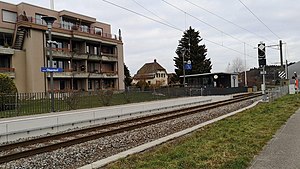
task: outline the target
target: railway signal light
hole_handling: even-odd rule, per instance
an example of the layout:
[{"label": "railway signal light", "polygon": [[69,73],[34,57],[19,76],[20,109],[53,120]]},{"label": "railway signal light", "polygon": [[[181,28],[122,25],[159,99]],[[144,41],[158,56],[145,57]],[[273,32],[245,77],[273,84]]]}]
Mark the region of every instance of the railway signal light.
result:
[{"label": "railway signal light", "polygon": [[262,43],[258,44],[258,57],[259,67],[262,67],[266,65],[266,54],[265,47],[265,43],[261,42]]}]

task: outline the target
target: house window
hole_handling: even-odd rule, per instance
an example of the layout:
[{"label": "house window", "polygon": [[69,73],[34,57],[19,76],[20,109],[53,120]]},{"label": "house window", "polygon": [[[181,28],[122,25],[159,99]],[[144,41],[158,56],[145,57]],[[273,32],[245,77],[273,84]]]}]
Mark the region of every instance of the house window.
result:
[{"label": "house window", "polygon": [[18,13],[9,11],[3,10],[2,11],[2,19],[5,23],[6,22],[16,23],[17,19],[17,14]]}]

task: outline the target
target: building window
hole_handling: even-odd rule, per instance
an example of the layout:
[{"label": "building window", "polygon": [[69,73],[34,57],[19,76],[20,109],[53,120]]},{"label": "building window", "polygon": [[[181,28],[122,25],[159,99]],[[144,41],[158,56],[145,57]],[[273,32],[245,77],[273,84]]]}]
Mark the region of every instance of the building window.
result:
[{"label": "building window", "polygon": [[3,10],[2,11],[2,19],[5,23],[6,22],[16,23],[17,19],[17,14],[18,13],[9,11]]},{"label": "building window", "polygon": [[60,80],[60,90],[64,90],[65,88],[65,81],[64,80]]},{"label": "building window", "polygon": [[42,19],[43,15],[44,16],[46,15],[39,14],[35,14],[35,23],[38,24],[42,25],[46,25],[46,24]]},{"label": "building window", "polygon": [[10,68],[10,58],[9,57],[4,55],[5,56],[1,56],[0,59],[0,67],[9,68]]},{"label": "building window", "polygon": [[86,53],[90,53],[90,49],[89,46],[86,46]]},{"label": "building window", "polygon": [[96,80],[95,83],[95,88],[97,91],[100,87],[100,85],[98,84],[100,84],[99,80]]},{"label": "building window", "polygon": [[91,90],[92,88],[92,81],[90,80],[88,80],[88,89]]},{"label": "building window", "polygon": [[98,50],[97,47],[94,47],[94,53],[93,54],[97,55],[98,54]]},{"label": "building window", "polygon": [[102,35],[103,31],[103,29],[101,28],[97,28],[96,26],[95,30],[95,34]]}]

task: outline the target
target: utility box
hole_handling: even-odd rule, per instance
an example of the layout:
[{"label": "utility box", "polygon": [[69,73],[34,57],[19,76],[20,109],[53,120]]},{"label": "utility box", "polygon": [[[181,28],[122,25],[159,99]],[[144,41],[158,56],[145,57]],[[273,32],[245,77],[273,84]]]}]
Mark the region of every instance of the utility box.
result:
[{"label": "utility box", "polygon": [[296,92],[295,88],[295,84],[289,84],[289,94],[295,94],[295,90]]}]

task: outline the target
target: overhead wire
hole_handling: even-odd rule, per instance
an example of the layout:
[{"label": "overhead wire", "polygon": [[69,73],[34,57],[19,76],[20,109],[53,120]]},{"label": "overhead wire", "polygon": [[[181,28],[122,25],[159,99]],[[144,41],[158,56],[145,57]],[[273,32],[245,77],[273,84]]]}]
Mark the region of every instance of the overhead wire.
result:
[{"label": "overhead wire", "polygon": [[145,7],[141,4],[135,0],[132,0],[132,1],[142,8],[147,11],[161,20],[172,26],[176,27],[176,26],[164,19],[155,13]]},{"label": "overhead wire", "polygon": [[206,22],[191,14],[176,6],[170,3],[165,0],[162,0],[162,1],[176,9],[184,13],[185,13],[195,19],[209,26],[222,33],[242,43],[246,43],[248,46],[253,47],[254,47],[254,46],[241,40],[240,39],[233,36],[225,32],[210,24]]},{"label": "overhead wire", "polygon": [[250,8],[249,8],[240,0],[239,1],[252,15],[266,27],[271,33],[279,39],[281,38],[271,30],[258,16],[254,14],[255,13],[251,11]]},{"label": "overhead wire", "polygon": [[[145,15],[132,10],[114,3],[106,0],[101,0],[103,1],[114,6],[130,12],[145,18],[155,22],[159,23],[163,25],[171,28],[181,32],[183,32],[185,31],[181,29],[171,25],[158,20]],[[207,41],[211,43],[222,47],[235,52],[243,55],[245,54],[239,51],[223,45],[221,45],[218,43],[213,41],[206,38],[201,37],[202,39]],[[254,58],[257,58],[253,56],[247,54],[247,56]]]},{"label": "overhead wire", "polygon": [[252,34],[263,39],[267,41],[269,41],[269,40],[262,36],[257,34],[256,33],[245,28],[235,23],[234,22],[227,19],[215,13],[210,11],[207,9],[188,0],[184,0],[187,2],[209,13],[212,15],[213,15],[219,18],[220,19],[221,19],[239,28]]},{"label": "overhead wire", "polygon": [[120,8],[133,13],[135,14],[143,17],[153,21],[156,22],[160,23],[161,24],[172,28],[178,30],[182,32],[184,30],[181,30],[181,29],[168,24],[155,19],[142,14],[129,9],[116,4],[112,2],[106,1],[108,0],[103,0],[103,1],[112,5]]}]

